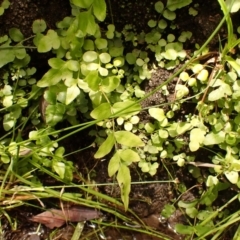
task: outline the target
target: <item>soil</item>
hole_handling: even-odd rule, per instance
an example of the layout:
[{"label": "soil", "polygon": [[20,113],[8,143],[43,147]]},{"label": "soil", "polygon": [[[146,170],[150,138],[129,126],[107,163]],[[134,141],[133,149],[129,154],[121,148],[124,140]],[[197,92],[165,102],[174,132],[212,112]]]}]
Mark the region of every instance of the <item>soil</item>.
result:
[{"label": "soil", "polygon": [[[170,239],[184,239],[184,237],[176,234],[173,230],[174,223],[184,223],[186,220],[181,212],[176,212],[170,219],[163,221],[159,220],[159,214],[162,210],[165,204],[169,203],[180,195],[179,185],[175,184],[155,183],[151,184],[140,184],[132,185],[130,199],[130,208],[149,226],[168,235]],[[9,28],[14,27],[20,28],[26,37],[31,36],[31,26],[33,21],[40,18],[44,19],[47,23],[48,28],[54,28],[57,21],[58,21],[69,15],[71,10],[69,5],[69,1],[63,0],[14,0],[4,14],[0,19],[0,36],[8,32]],[[190,41],[185,44],[185,48],[190,52],[196,43],[201,44],[206,40],[216,27],[221,20],[222,14],[217,1],[205,0],[194,0],[189,7],[178,10],[176,22],[177,28],[173,32],[177,34],[182,31],[191,31],[193,35]],[[158,0],[141,0],[137,1],[133,0],[106,0],[108,7],[108,14],[105,23],[113,23],[120,32],[126,24],[132,24],[136,32],[149,31],[147,24],[149,19],[159,19],[154,9],[154,4]],[[51,231],[43,226],[40,228],[41,236],[34,234],[37,230],[38,224],[34,223],[28,221],[29,217],[38,213],[39,211],[30,207],[17,207],[9,211],[9,215],[18,222],[18,227],[15,231],[10,226],[6,218],[2,227],[4,235],[2,239],[9,240],[34,240],[47,239]],[[113,183],[116,181],[108,177],[107,170],[107,161],[98,162],[92,157],[97,149],[92,147],[82,152],[71,155],[71,159],[77,167],[82,176],[87,179],[90,173],[97,172],[96,176],[92,175],[92,179],[98,183]],[[65,140],[62,143],[69,152],[89,146],[92,142],[87,130]],[[160,84],[164,82],[176,70],[168,71],[159,68],[152,75],[151,79],[143,84],[143,88],[147,93],[153,90]],[[143,107],[151,106],[173,101],[174,97],[176,78],[168,88],[170,94],[167,98],[161,92],[157,92],[142,103]],[[108,229],[105,233],[106,239],[139,239],[150,240],[159,239],[142,234],[124,231],[120,232],[114,229]],[[169,166],[172,175],[189,188],[199,184],[190,175],[187,170],[182,170],[173,166]],[[132,174],[132,181],[150,180],[155,181],[165,180],[170,179],[164,168],[160,168],[154,177],[144,176],[140,180],[138,169],[133,167],[131,170]],[[34,65],[39,70],[39,79],[44,70],[47,70],[47,62],[48,56],[44,55],[40,58],[33,52]],[[99,187],[99,191],[119,199],[120,195],[119,187],[110,185],[112,186]],[[54,239],[70,239],[74,228],[70,225],[66,225],[58,234],[59,237]],[[182,195],[182,199],[192,201],[198,194],[198,188]],[[219,47],[219,38],[215,37],[211,43],[212,50],[218,51]],[[194,17],[189,15],[188,11],[193,5],[198,10],[199,14]],[[192,110],[194,106],[186,105],[183,111],[187,112]],[[225,35],[224,27],[220,32],[220,39],[224,39]],[[148,116],[143,114],[141,117],[143,122]],[[86,234],[91,231],[91,227],[86,227]],[[98,235],[90,239],[97,239],[102,237]],[[179,112],[180,117],[184,112]],[[51,202],[46,204],[51,207]],[[206,156],[202,153],[201,158]],[[224,201],[229,197],[225,196]]]}]

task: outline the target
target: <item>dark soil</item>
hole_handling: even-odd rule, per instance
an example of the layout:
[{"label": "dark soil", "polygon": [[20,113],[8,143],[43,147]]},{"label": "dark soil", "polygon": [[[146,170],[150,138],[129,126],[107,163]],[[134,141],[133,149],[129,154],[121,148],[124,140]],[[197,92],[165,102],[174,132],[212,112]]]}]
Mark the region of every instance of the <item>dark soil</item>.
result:
[{"label": "dark soil", "polygon": [[[175,223],[184,223],[185,219],[182,214],[177,213],[164,223],[159,222],[159,214],[165,205],[180,195],[178,185],[159,183],[150,184],[132,185],[130,208],[149,226],[168,235],[170,239],[178,239],[182,238],[171,230]],[[32,22],[36,19],[42,18],[47,22],[48,28],[55,28],[56,22],[69,15],[71,11],[68,0],[13,0],[10,7],[0,19],[0,36],[8,32],[9,28],[14,27],[20,28],[26,37],[31,36],[31,28]],[[222,14],[217,1],[205,0],[194,0],[191,6],[198,4],[197,10],[200,13],[195,17],[188,15],[188,7],[177,11],[177,27],[173,32],[178,34],[182,31],[191,31],[193,35],[192,39],[185,46],[190,52],[196,43],[202,44],[214,30],[221,19]],[[147,24],[148,19],[159,19],[154,9],[154,3],[158,0],[105,0],[108,4],[108,15],[105,23],[114,23],[118,31],[121,31],[126,24],[132,24],[136,32],[149,31]],[[12,230],[5,219],[3,227],[4,239],[9,240],[21,240],[25,239],[32,240],[47,239],[49,231],[46,227],[41,228],[42,233],[40,237],[33,234],[39,225],[28,221],[29,216],[36,214],[36,210],[32,208],[18,207],[9,212],[9,215],[18,222],[18,230]],[[96,151],[96,148],[90,148],[82,152],[70,156],[82,176],[87,179],[91,170],[90,174],[95,172],[96,177],[92,174],[92,179],[99,183],[114,182],[114,179],[109,178],[107,172],[107,161],[103,162],[96,162],[93,156]],[[63,142],[68,152],[85,147],[91,144],[92,140],[85,131],[71,137]],[[176,79],[168,86],[170,94],[167,98],[161,92],[157,92],[143,102],[141,106],[146,107],[173,101],[174,97]],[[144,89],[147,93],[153,90],[160,84],[164,82],[173,72],[162,69],[158,69],[149,81],[144,83]],[[137,234],[130,232],[120,232],[113,229],[108,229],[105,234],[110,239],[117,239],[121,238],[128,239],[146,240],[155,239],[141,234]],[[180,170],[176,170],[174,166],[169,167],[174,178],[178,178],[181,184],[185,185],[189,188],[197,184],[187,171]],[[133,166],[132,171],[132,181],[151,180],[167,180],[169,178],[164,168],[160,168],[157,174],[152,179],[145,175],[140,180],[138,171]],[[120,198],[119,188],[116,185],[108,187],[102,187],[98,190],[113,197]],[[41,69],[39,79],[42,71],[47,70],[47,57],[38,58],[33,52],[35,67]],[[64,235],[59,233],[59,239],[70,239],[73,230],[70,225],[63,228]],[[192,200],[199,193],[191,191],[182,196],[185,200]],[[217,36],[211,43],[211,49],[218,51],[219,47],[219,39]],[[220,39],[224,39],[226,30],[222,29],[220,33]],[[184,112],[195,107],[186,105]],[[147,116],[142,115],[143,122]],[[183,115],[182,111],[179,115]]]}]

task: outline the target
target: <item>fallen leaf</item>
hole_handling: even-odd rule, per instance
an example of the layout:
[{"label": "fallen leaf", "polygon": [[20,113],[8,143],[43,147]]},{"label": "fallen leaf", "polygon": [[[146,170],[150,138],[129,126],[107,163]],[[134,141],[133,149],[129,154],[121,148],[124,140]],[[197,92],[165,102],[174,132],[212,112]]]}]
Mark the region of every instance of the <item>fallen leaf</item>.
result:
[{"label": "fallen leaf", "polygon": [[44,224],[48,228],[52,229],[55,227],[60,227],[65,224],[65,222],[69,221],[72,222],[80,222],[93,219],[100,218],[102,214],[98,210],[90,208],[80,207],[73,207],[71,208],[64,208],[63,210],[55,209],[50,209],[33,217],[29,219],[31,221],[40,223]]}]

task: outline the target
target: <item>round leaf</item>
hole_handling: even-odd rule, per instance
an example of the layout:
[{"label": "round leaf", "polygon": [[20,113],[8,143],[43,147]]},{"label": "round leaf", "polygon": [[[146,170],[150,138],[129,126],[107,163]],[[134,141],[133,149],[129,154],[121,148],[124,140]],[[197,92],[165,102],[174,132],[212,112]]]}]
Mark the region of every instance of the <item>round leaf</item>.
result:
[{"label": "round leaf", "polygon": [[159,108],[150,108],[149,111],[150,116],[157,120],[161,122],[162,121],[166,118],[164,112],[164,110]]},{"label": "round leaf", "polygon": [[84,53],[83,56],[83,60],[86,62],[92,62],[98,58],[98,54],[94,51],[88,51]]},{"label": "round leaf", "polygon": [[33,34],[34,33],[40,33],[45,31],[47,26],[46,27],[46,22],[42,19],[38,19],[34,21],[32,27]]},{"label": "round leaf", "polygon": [[18,28],[11,28],[9,31],[9,33],[10,37],[13,41],[18,42],[22,41],[24,38],[23,34],[21,32]]},{"label": "round leaf", "polygon": [[95,119],[107,119],[111,114],[111,105],[108,103],[103,103],[101,104],[93,110],[90,114],[91,117]]},{"label": "round leaf", "polygon": [[95,43],[96,47],[100,50],[106,48],[107,48],[108,43],[106,39],[101,38],[97,38],[95,41]]},{"label": "round leaf", "polygon": [[106,53],[101,53],[99,56],[100,61],[105,64],[110,62],[111,61],[111,57],[110,54]]},{"label": "round leaf", "polygon": [[164,8],[164,4],[160,1],[157,1],[159,2],[156,2],[154,6],[156,11],[159,13],[162,13]]}]

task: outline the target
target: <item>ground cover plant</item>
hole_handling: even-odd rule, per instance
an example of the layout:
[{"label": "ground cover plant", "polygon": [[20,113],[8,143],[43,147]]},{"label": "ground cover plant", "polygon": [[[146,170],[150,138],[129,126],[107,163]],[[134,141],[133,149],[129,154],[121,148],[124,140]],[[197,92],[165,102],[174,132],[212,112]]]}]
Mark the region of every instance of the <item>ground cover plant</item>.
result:
[{"label": "ground cover plant", "polygon": [[[187,12],[189,16],[197,16],[201,6],[191,0],[179,1],[172,0],[151,2],[146,10],[153,13],[140,31],[133,22],[125,25],[117,24],[114,2],[102,0],[72,0],[68,3],[72,13],[50,28],[44,19],[35,19],[32,23],[31,36],[25,36],[19,28],[13,27],[0,37],[1,109],[1,138],[0,145],[1,167],[1,180],[0,195],[2,236],[7,239],[15,239],[21,225],[20,219],[25,219],[32,230],[23,233],[22,239],[30,238],[33,234],[37,239],[102,239],[124,237],[128,239],[144,239],[148,236],[152,239],[238,239],[240,230],[238,226],[239,218],[239,141],[239,95],[240,85],[239,38],[240,30],[233,20],[239,10],[239,1],[215,1],[221,13],[219,21],[208,20],[214,24],[209,34],[203,36],[203,43],[194,38],[194,32],[181,28],[177,21],[179,13]],[[44,56],[48,66],[40,71],[33,63],[36,55]],[[3,17],[12,1],[2,1],[0,11]],[[32,212],[27,217],[19,216],[18,211],[28,212],[28,208]],[[127,10],[129,2],[121,1],[121,8]]]}]

